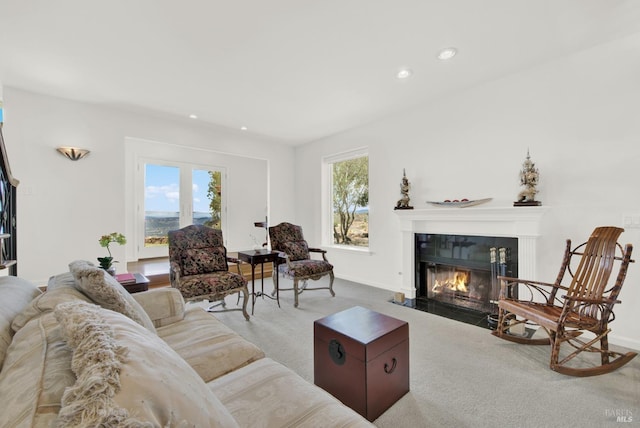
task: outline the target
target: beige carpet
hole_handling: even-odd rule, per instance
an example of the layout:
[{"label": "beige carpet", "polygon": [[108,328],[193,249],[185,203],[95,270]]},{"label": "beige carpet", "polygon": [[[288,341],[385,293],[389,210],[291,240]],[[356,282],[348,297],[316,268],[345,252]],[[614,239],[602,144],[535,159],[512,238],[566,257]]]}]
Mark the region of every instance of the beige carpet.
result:
[{"label": "beige carpet", "polygon": [[[622,426],[640,425],[640,356],[619,370],[608,374],[589,378],[574,378],[555,373],[548,368],[549,347],[519,345],[501,340],[491,335],[489,330],[473,326],[391,303],[392,292],[338,279],[333,286],[337,296],[332,298],[327,290],[306,292],[300,295],[300,307],[294,310],[292,292],[281,292],[280,309],[275,301],[264,298],[256,302],[254,315],[248,323],[239,312],[219,313],[217,317],[244,337],[261,347],[268,356],[291,368],[308,381],[313,383],[313,321],[330,314],[358,305],[410,322],[410,391],[373,423],[381,428],[422,427],[594,427],[619,426],[616,416],[632,417],[632,422]],[[265,280],[265,289],[271,290],[271,280]],[[228,306],[235,306],[235,299],[227,298]],[[634,308],[620,306],[620,310],[630,310]]]}]

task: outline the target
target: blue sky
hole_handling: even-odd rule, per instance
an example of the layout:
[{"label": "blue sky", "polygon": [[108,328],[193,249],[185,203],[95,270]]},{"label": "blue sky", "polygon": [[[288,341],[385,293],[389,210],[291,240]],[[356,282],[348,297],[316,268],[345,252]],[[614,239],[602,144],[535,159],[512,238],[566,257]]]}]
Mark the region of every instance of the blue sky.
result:
[{"label": "blue sky", "polygon": [[[159,165],[145,164],[145,211],[169,211],[174,212],[179,211],[179,185],[180,169],[176,167]],[[209,181],[209,176],[207,171],[203,170],[192,170],[192,185],[194,212],[209,212],[209,202],[207,198],[207,189]]]}]

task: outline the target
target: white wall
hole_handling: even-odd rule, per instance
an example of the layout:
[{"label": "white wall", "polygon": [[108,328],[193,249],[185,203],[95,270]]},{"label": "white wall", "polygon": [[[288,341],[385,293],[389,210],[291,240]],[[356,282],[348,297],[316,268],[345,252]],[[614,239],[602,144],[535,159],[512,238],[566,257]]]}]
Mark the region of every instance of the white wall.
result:
[{"label": "white wall", "polygon": [[[412,272],[402,272],[400,227],[393,208],[400,197],[399,188],[404,167],[412,186],[410,194],[413,206],[427,208],[426,200],[493,198],[492,206],[511,206],[520,189],[518,174],[528,149],[541,174],[538,199],[551,208],[545,216],[539,243],[538,279],[554,280],[559,267],[565,239],[570,238],[577,243],[587,239],[591,229],[601,225],[621,226],[624,213],[640,214],[640,182],[637,171],[640,160],[640,79],[640,62],[637,56],[640,35],[591,49],[552,63],[457,93],[360,128],[296,148],[296,214],[311,245],[319,245],[322,239],[320,215],[321,199],[321,157],[368,145],[370,158],[370,254],[356,253],[329,248],[328,257],[335,266],[336,276],[392,290],[400,290],[402,276]],[[612,342],[640,349],[640,286],[640,262],[630,268],[613,328]],[[640,252],[640,229],[627,229],[621,240],[634,244]]]},{"label": "white wall", "polygon": [[[294,151],[290,146],[239,131],[207,125],[188,119],[184,120],[108,106],[78,102],[36,94],[4,86],[5,121],[3,132],[13,174],[21,181],[18,190],[18,275],[40,284],[45,283],[49,276],[69,270],[67,264],[74,259],[92,260],[105,255],[105,249],[99,246],[97,238],[106,233],[131,231],[127,224],[134,217],[133,208],[124,198],[130,191],[125,164],[132,168],[131,159],[125,159],[127,137],[176,145],[211,150],[252,158],[265,159],[268,163],[268,177],[258,184],[263,189],[268,181],[271,186],[269,192],[270,222],[293,221],[293,169]],[[57,146],[74,146],[91,149],[90,156],[73,163],[55,151]],[[249,233],[261,233],[251,222],[246,224],[246,230],[230,230],[225,239],[241,243]],[[230,168],[234,173],[228,180],[245,185],[246,190],[256,185],[255,180],[245,180],[238,168]],[[245,206],[242,199],[229,199],[229,216],[239,215]],[[130,260],[131,248],[127,246],[112,248],[115,260]],[[127,269],[121,262],[118,270]],[[254,222],[263,219],[262,214]]]}]

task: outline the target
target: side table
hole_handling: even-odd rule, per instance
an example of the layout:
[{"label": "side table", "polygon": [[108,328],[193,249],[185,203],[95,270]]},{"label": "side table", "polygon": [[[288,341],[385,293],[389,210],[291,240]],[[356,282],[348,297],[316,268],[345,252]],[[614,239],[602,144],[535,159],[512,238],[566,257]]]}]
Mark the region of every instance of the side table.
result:
[{"label": "side table", "polygon": [[138,292],[147,291],[150,281],[147,277],[142,274],[138,273],[133,273],[136,280],[135,283],[126,284],[122,284],[125,289],[130,293],[134,293]]},{"label": "side table", "polygon": [[[273,263],[274,272],[277,272],[280,251],[271,251],[264,249],[260,249],[258,250],[247,250],[238,252],[238,259],[251,265],[251,285],[252,307],[251,313],[253,316],[256,297],[263,296],[273,299],[272,296],[264,293],[264,263],[269,262]],[[261,265],[261,290],[257,294],[255,291],[255,268],[257,265]],[[280,308],[279,297],[279,283],[278,276],[276,273],[274,286],[276,294],[275,300]]]}]

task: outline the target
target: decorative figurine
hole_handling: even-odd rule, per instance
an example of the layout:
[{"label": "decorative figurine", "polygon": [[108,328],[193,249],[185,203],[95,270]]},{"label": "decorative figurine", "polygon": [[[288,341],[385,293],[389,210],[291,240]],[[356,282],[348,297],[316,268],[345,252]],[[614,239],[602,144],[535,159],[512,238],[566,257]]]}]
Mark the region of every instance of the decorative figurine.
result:
[{"label": "decorative figurine", "polygon": [[536,188],[539,178],[539,174],[535,165],[530,159],[529,151],[528,149],[526,159],[523,164],[523,168],[520,172],[520,184],[525,187],[518,195],[518,201],[514,202],[514,206],[540,206],[541,202],[535,200],[535,196],[538,192]]},{"label": "decorative figurine", "polygon": [[410,201],[409,192],[410,184],[406,176],[405,168],[403,170],[403,176],[402,181],[400,185],[400,190],[402,195],[401,199],[397,201],[396,207],[393,209],[413,209],[413,207],[409,205]]}]

